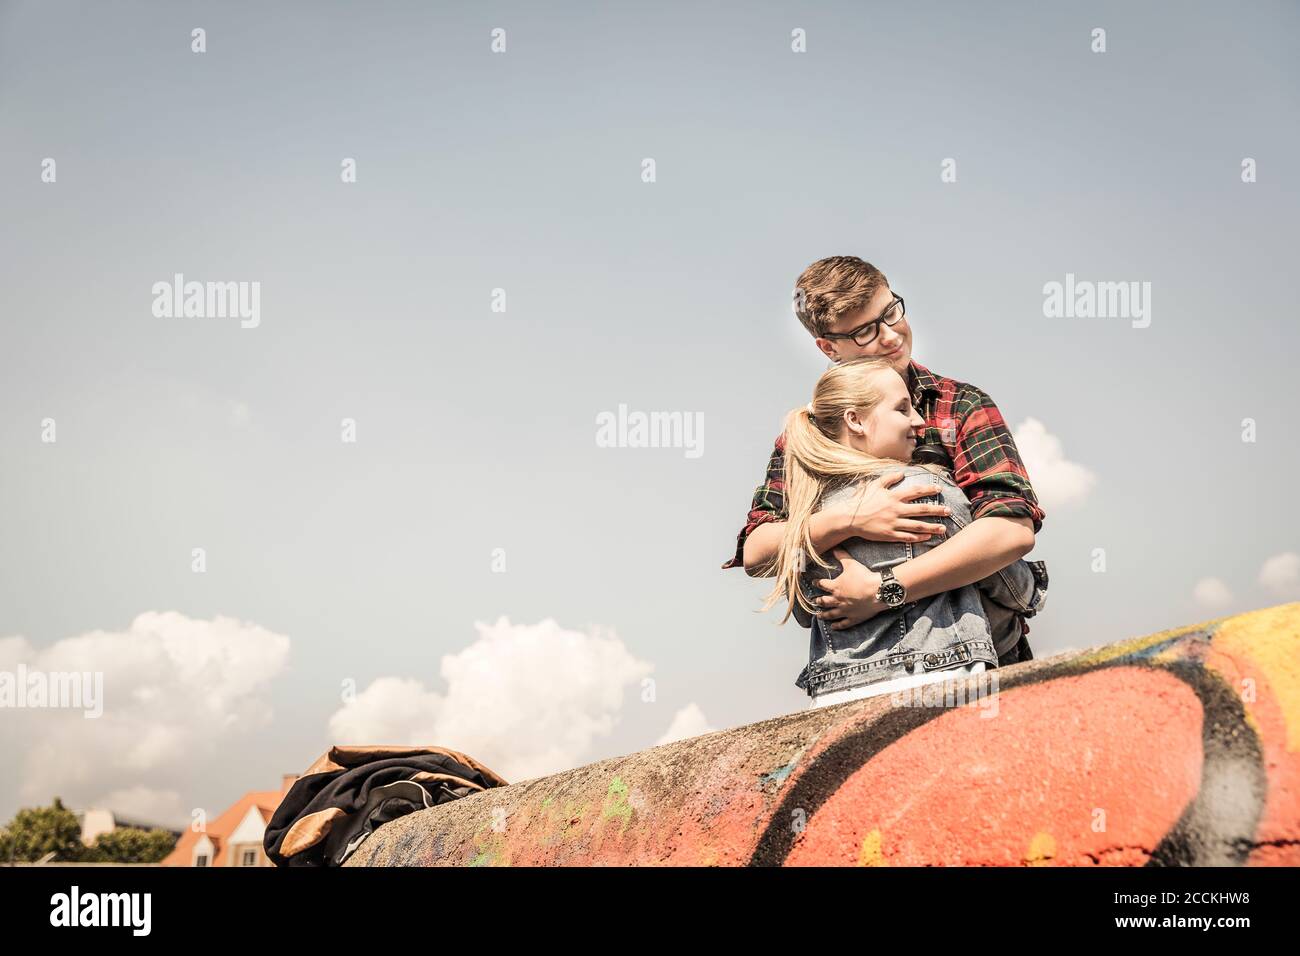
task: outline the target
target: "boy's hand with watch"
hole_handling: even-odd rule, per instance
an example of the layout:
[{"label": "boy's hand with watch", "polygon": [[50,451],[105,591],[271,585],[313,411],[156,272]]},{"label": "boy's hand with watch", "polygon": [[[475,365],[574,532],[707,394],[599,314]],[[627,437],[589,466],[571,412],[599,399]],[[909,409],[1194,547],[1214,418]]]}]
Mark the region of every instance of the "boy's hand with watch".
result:
[{"label": "boy's hand with watch", "polygon": [[881,582],[876,594],[876,601],[890,608],[897,608],[906,603],[906,587],[895,578],[892,568],[886,567],[880,572]]},{"label": "boy's hand with watch", "polygon": [[815,585],[828,593],[815,599],[818,609],[814,614],[833,630],[840,630],[855,626],[887,610],[893,610],[907,603],[906,587],[895,578],[892,568],[886,568],[880,573],[871,570],[851,557],[844,548],[835,548],[833,552],[841,564],[842,570],[838,577],[819,579]]}]

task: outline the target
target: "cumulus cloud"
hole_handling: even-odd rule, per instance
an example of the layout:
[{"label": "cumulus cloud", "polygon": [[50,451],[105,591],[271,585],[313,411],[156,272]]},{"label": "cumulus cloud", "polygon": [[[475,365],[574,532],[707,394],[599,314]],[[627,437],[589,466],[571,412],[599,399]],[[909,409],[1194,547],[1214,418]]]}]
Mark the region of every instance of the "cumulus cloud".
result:
[{"label": "cumulus cloud", "polygon": [[1294,552],[1285,552],[1268,558],[1263,564],[1258,577],[1260,585],[1277,594],[1284,596],[1293,595],[1300,591],[1300,555]]},{"label": "cumulus cloud", "polygon": [[653,745],[657,746],[709,733],[717,729],[710,724],[698,704],[692,702],[676,712],[667,730]]},{"label": "cumulus cloud", "polygon": [[335,744],[438,744],[469,753],[513,783],[582,765],[596,739],[611,734],[622,706],[625,690],[651,673],[652,665],[633,656],[616,635],[567,630],[551,618],[534,625],[512,624],[503,616],[493,624],[475,623],[479,637],[459,652],[441,657],[440,674],[446,686],[445,692],[430,690],[420,680],[385,677],[375,680],[329,719],[329,728]]},{"label": "cumulus cloud", "polygon": [[227,616],[201,621],[175,612],[147,612],[136,617],[125,631],[93,631],[37,649],[21,636],[0,639],[0,671],[41,675],[92,675],[81,682],[88,691],[98,678],[102,691],[99,717],[86,717],[94,708],[23,707],[5,711],[1,725],[22,760],[20,799],[43,804],[58,794],[71,806],[94,805],[127,811],[104,802],[114,796],[129,796],[139,809],[175,811],[162,803],[167,792],[155,784],[180,779],[222,740],[266,725],[272,712],[266,695],[268,682],[282,670],[289,655],[290,638]]},{"label": "cumulus cloud", "polygon": [[330,717],[330,731],[334,743],[371,744],[395,744],[438,743],[432,737],[443,710],[443,696],[427,689],[420,680],[394,677],[382,677],[373,681],[351,701]]},{"label": "cumulus cloud", "polygon": [[1015,428],[1013,437],[1044,511],[1050,512],[1055,508],[1080,504],[1086,499],[1096,482],[1096,475],[1084,466],[1066,458],[1059,438],[1049,432],[1040,420],[1030,417]]},{"label": "cumulus cloud", "polygon": [[1200,604],[1209,608],[1223,608],[1232,602],[1233,597],[1227,585],[1220,578],[1208,577],[1198,581],[1194,588],[1194,598]]},{"label": "cumulus cloud", "polygon": [[181,829],[188,826],[191,821],[191,808],[186,807],[177,791],[157,789],[141,786],[135,786],[107,792],[92,801],[93,806],[112,810],[117,817],[132,822],[150,824]]}]

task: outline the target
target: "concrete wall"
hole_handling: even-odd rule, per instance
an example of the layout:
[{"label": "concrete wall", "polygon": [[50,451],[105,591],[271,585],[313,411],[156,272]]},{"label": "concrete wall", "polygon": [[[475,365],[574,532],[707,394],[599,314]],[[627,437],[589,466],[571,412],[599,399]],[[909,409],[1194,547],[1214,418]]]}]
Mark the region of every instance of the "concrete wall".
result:
[{"label": "concrete wall", "polygon": [[1300,604],[1290,604],[1002,669],[994,687],[977,677],[946,685],[965,689],[968,702],[877,698],[791,714],[678,742],[479,794],[388,823],[359,848],[348,865],[1300,865]]}]

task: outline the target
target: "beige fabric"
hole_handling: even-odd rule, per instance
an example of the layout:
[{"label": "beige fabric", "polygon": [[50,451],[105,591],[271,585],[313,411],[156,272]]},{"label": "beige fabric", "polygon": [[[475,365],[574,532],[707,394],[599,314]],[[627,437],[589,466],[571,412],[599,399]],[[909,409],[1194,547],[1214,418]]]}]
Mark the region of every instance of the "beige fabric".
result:
[{"label": "beige fabric", "polygon": [[302,817],[295,821],[283,840],[281,852],[286,857],[292,856],[318,843],[327,836],[336,820],[347,815],[341,808],[332,807]]}]

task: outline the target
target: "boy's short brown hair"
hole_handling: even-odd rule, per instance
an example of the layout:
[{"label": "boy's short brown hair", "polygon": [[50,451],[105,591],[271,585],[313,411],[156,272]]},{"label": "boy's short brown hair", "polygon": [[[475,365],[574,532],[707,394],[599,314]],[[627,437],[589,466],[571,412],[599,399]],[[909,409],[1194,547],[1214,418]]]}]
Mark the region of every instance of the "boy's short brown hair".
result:
[{"label": "boy's short brown hair", "polygon": [[842,315],[862,309],[882,286],[888,286],[888,281],[882,272],[864,260],[853,256],[834,256],[819,260],[806,268],[797,281],[794,297],[794,310],[801,323],[815,337],[820,337],[830,331],[830,325]]}]

